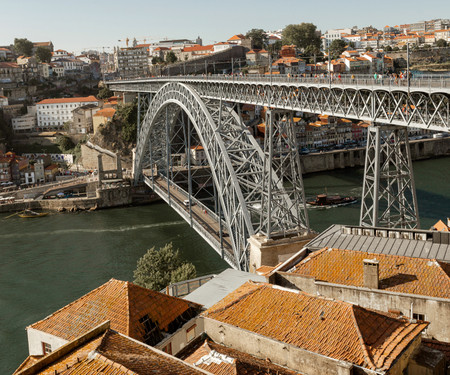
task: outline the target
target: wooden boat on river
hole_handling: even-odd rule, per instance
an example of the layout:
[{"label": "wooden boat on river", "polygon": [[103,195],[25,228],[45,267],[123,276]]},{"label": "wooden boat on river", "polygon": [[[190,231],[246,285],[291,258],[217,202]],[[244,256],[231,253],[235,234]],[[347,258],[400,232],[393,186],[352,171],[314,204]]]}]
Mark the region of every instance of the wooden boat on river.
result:
[{"label": "wooden boat on river", "polygon": [[307,201],[307,204],[314,206],[320,207],[327,206],[336,206],[349,204],[354,203],[358,200],[356,198],[352,196],[342,197],[338,195],[332,195],[330,196],[326,194],[319,194],[314,201]]}]

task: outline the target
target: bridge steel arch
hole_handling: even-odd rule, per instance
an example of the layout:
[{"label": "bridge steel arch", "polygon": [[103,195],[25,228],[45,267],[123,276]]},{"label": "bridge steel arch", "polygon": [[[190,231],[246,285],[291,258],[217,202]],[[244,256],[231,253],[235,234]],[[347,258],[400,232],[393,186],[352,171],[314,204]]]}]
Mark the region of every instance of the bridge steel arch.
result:
[{"label": "bridge steel arch", "polygon": [[153,179],[158,173],[170,180],[170,131],[181,111],[186,112],[190,122],[195,129],[208,161],[223,217],[223,222],[230,237],[233,253],[231,259],[233,268],[248,270],[248,238],[260,231],[266,211],[261,205],[263,182],[268,180],[264,177],[269,173],[273,191],[277,191],[270,217],[274,228],[284,228],[284,234],[289,233],[295,234],[308,232],[309,228],[304,200],[293,202],[290,196],[284,189],[282,180],[271,167],[268,173],[264,152],[230,105],[218,99],[202,99],[195,89],[186,84],[178,82],[169,82],[161,87],[153,97],[139,131],[134,163],[134,175],[137,180],[144,169],[150,168]]}]

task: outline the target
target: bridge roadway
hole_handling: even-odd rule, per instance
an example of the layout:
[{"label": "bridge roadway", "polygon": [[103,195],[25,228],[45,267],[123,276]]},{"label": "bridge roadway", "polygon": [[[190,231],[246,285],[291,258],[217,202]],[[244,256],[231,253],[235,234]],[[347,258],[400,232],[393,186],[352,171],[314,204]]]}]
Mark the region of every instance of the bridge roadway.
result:
[{"label": "bridge roadway", "polygon": [[155,93],[165,84],[171,82],[183,83],[192,86],[203,99],[223,100],[230,102],[251,104],[295,111],[314,113],[393,125],[406,126],[439,131],[450,131],[450,78],[411,78],[409,88],[407,80],[385,78],[376,80],[369,76],[358,76],[353,79],[346,76],[340,79],[333,79],[318,77],[292,77],[283,75],[271,76],[248,76],[209,75],[205,76],[192,76],[158,77],[106,82],[112,91],[143,93]]},{"label": "bridge roadway", "polygon": [[151,178],[152,177],[144,174],[144,182],[150,187],[164,200],[209,243],[212,248],[228,263],[232,266],[236,268],[235,259],[231,242],[229,235],[224,224],[222,226],[222,236],[218,216],[211,210],[195,198],[190,197],[193,204],[190,208],[184,204],[184,201],[189,199],[188,193],[176,185],[169,181],[163,176],[154,177],[154,184]]}]

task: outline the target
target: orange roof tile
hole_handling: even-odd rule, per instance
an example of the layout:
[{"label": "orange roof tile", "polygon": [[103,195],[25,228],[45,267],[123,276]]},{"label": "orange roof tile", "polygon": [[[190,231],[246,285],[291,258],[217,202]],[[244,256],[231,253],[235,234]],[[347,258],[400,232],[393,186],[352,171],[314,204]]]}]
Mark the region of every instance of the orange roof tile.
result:
[{"label": "orange roof tile", "polygon": [[38,104],[53,104],[68,103],[89,102],[98,102],[98,99],[93,96],[89,96],[87,97],[81,97],[65,98],[49,99],[45,99],[37,103]]},{"label": "orange roof tile", "polygon": [[[98,111],[93,115],[96,116],[109,117],[107,118],[113,117],[116,111],[114,108],[113,108],[107,107],[109,108],[104,108]],[[110,102],[110,104],[113,104],[113,102]],[[117,102],[116,103],[117,105]]]},{"label": "orange roof tile", "polygon": [[214,45],[209,45],[203,46],[199,45],[195,45],[190,47],[185,47],[183,50],[183,52],[188,52],[205,51],[209,51],[214,49]]},{"label": "orange roof tile", "polygon": [[269,361],[260,359],[246,353],[220,345],[208,338],[204,340],[198,340],[177,355],[187,363],[216,375],[246,375],[250,374],[255,375],[300,375],[299,373],[283,367],[273,364]]},{"label": "orange roof tile", "polygon": [[331,300],[263,283],[247,282],[202,314],[206,318],[212,319],[310,351],[339,360],[345,361],[374,370],[387,370],[402,353],[420,334],[427,326],[426,322],[410,323],[409,321],[395,318],[388,314],[369,310],[353,304]]},{"label": "orange roof tile", "polygon": [[379,289],[402,293],[415,294],[443,298],[450,298],[450,265],[433,260],[384,254],[377,254],[351,250],[329,249],[324,249],[314,252],[297,264],[291,272],[295,274],[314,278],[326,282],[363,287],[363,260],[375,258],[379,261]]},{"label": "orange roof tile", "polygon": [[[19,369],[22,371],[26,370],[28,375],[46,375],[63,374],[80,375],[93,374],[116,375],[148,375],[152,374],[175,375],[201,375],[206,373],[174,357],[149,346],[134,341],[127,337],[108,329],[104,332],[98,334],[89,339],[88,335],[79,338],[81,343],[72,342],[60,348],[28,367]],[[16,375],[21,374],[18,368]]]},{"label": "orange roof tile", "polygon": [[111,320],[111,328],[132,338],[145,342],[146,332],[143,324],[139,320],[143,318],[148,318],[152,324],[156,324],[161,331],[167,332],[173,328],[168,326],[184,313],[192,314],[201,308],[200,305],[138,286],[129,282],[112,279],[111,280],[57,311],[48,317],[29,326],[34,329],[42,331],[67,340],[72,340],[107,320]]},{"label": "orange roof tile", "polygon": [[229,40],[241,40],[247,38],[242,34],[237,34],[228,39]]}]

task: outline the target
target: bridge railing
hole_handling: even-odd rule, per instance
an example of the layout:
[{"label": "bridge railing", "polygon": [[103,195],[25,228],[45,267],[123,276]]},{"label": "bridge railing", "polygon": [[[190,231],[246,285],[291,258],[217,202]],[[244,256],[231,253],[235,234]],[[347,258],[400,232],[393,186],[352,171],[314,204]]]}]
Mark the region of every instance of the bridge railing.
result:
[{"label": "bridge railing", "polygon": [[210,81],[221,81],[232,82],[255,83],[296,84],[301,83],[311,85],[327,85],[347,87],[380,87],[392,89],[400,88],[404,89],[408,87],[415,89],[450,89],[450,76],[424,76],[413,77],[409,79],[403,78],[384,75],[378,75],[376,79],[373,75],[356,75],[342,74],[340,78],[337,74],[329,76],[324,75],[310,76],[304,74],[294,75],[281,75],[277,74],[261,75],[236,75],[207,75],[167,76],[136,79],[132,80],[108,82],[110,84],[115,84],[148,81],[183,81],[187,82]]},{"label": "bridge railing", "polygon": [[[216,220],[218,223],[219,219],[219,216],[212,210],[204,204],[199,200],[191,196],[191,202],[199,207],[210,216]],[[176,189],[184,195],[186,199],[189,199],[189,193],[183,189],[173,182],[169,180],[164,176],[161,174],[158,176],[166,182],[169,181],[169,185],[174,189]]]}]

